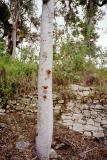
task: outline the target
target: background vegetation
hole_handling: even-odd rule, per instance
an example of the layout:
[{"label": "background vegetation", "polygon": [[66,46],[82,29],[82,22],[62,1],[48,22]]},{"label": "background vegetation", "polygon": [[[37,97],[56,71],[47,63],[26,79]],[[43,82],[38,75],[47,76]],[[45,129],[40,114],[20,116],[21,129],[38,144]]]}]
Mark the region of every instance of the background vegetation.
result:
[{"label": "background vegetation", "polygon": [[[73,2],[68,0],[64,1],[59,0],[55,7],[56,9],[55,19],[62,16],[65,24],[61,27],[59,27],[57,21],[55,21],[54,39],[54,47],[53,80],[53,89],[55,90],[59,87],[65,87],[72,83],[74,83],[89,86],[94,86],[98,88],[102,91],[107,91],[107,67],[106,63],[107,51],[95,45],[99,36],[96,30],[96,25],[101,18],[103,17],[103,13],[100,8],[99,9],[100,4],[95,4],[94,0],[88,2],[79,0],[77,1],[73,0]],[[40,39],[40,18],[36,12],[37,10],[36,6],[33,0],[27,3],[24,1],[17,0],[14,4],[13,1],[10,1],[10,6],[6,3],[0,0],[0,10],[4,12],[0,12],[0,94],[2,101],[3,107],[6,107],[7,102],[9,98],[16,94],[20,94],[21,90],[24,95],[33,90],[29,88],[36,88],[38,65],[38,59]],[[10,44],[12,44],[11,27],[13,26],[13,22],[14,18],[16,21],[16,47],[17,49],[16,58],[11,57],[12,51],[12,45],[10,49]],[[78,8],[80,5],[83,10],[83,18],[80,17]],[[19,14],[18,18],[13,14],[16,10],[16,15]],[[17,9],[22,8],[19,13]],[[10,18],[13,21],[10,24]],[[58,6],[60,2],[60,8]]]}]

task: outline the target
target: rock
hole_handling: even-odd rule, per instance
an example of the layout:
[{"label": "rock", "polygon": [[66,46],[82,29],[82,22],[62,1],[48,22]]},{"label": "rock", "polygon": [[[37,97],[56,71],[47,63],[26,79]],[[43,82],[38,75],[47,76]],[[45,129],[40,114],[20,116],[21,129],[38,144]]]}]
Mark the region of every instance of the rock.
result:
[{"label": "rock", "polygon": [[59,104],[63,104],[64,102],[64,100],[59,100],[58,102]]},{"label": "rock", "polygon": [[67,107],[70,109],[74,107],[75,105],[75,103],[71,101],[67,103]]},{"label": "rock", "polygon": [[59,97],[55,94],[53,94],[53,99],[57,99]]},{"label": "rock", "polygon": [[90,123],[90,125],[94,125],[94,121],[92,119],[88,119],[87,122],[88,126]]},{"label": "rock", "polygon": [[69,116],[71,117],[73,115],[71,113],[67,113],[64,115]]},{"label": "rock", "polygon": [[73,114],[74,119],[77,120],[81,120],[83,116],[81,115],[83,114]]},{"label": "rock", "polygon": [[10,109],[11,107],[12,106],[8,105],[7,104],[6,109]]},{"label": "rock", "polygon": [[81,109],[86,110],[90,107],[86,104],[82,104],[81,107]]},{"label": "rock", "polygon": [[16,100],[12,100],[10,103],[10,104],[15,105],[17,105],[17,101]]},{"label": "rock", "polygon": [[25,112],[36,113],[36,110],[34,109],[30,109],[30,108],[24,111],[27,111]]},{"label": "rock", "polygon": [[95,121],[95,126],[98,127],[100,127],[100,123],[96,122]]},{"label": "rock", "polygon": [[86,125],[86,120],[79,120],[78,122],[84,125]]},{"label": "rock", "polygon": [[91,132],[95,131],[98,131],[98,128],[100,128],[92,125],[86,125],[85,127],[84,125],[84,130],[89,131],[93,131]]},{"label": "rock", "polygon": [[73,112],[76,114],[81,115],[81,112],[78,106],[74,108],[73,107]]},{"label": "rock", "polygon": [[23,150],[27,148],[30,144],[29,141],[21,140],[17,142],[16,143],[16,149]]},{"label": "rock", "polygon": [[86,152],[84,151],[80,153],[79,152],[79,156],[83,159],[86,159]]},{"label": "rock", "polygon": [[73,126],[71,126],[73,125],[69,126],[69,129],[73,130]]},{"label": "rock", "polygon": [[32,103],[32,107],[36,107],[36,103],[34,103],[33,105]]},{"label": "rock", "polygon": [[98,128],[99,131],[103,131],[103,129],[101,126],[99,127]]},{"label": "rock", "polygon": [[58,158],[56,151],[53,149],[50,150],[49,158],[53,160]]},{"label": "rock", "polygon": [[98,104],[99,102],[99,100],[95,100],[94,99],[93,104]]},{"label": "rock", "polygon": [[33,96],[29,95],[28,94],[28,98],[33,99]]},{"label": "rock", "polygon": [[6,128],[8,126],[4,123],[0,123],[0,128]]},{"label": "rock", "polygon": [[64,114],[66,115],[63,115],[61,116],[62,120],[71,120],[71,116]]},{"label": "rock", "polygon": [[28,115],[30,118],[32,115],[32,113],[31,112],[27,112],[26,115]]},{"label": "rock", "polygon": [[3,116],[7,113],[0,113],[0,116]]},{"label": "rock", "polygon": [[71,158],[70,156],[70,160],[78,160],[76,156],[72,156]]},{"label": "rock", "polygon": [[107,129],[107,124],[105,124],[101,126],[104,128]]},{"label": "rock", "polygon": [[95,104],[95,109],[100,110],[104,109],[104,106],[97,104],[96,106]]},{"label": "rock", "polygon": [[96,137],[104,137],[104,133],[102,132],[93,132],[93,136]]},{"label": "rock", "polygon": [[63,121],[63,125],[68,126],[68,127],[73,125],[74,122],[72,121]]},{"label": "rock", "polygon": [[92,131],[98,131],[100,127],[101,128],[102,127],[93,126],[92,129]]},{"label": "rock", "polygon": [[90,109],[95,109],[95,105],[93,104],[91,104],[90,107]]},{"label": "rock", "polygon": [[79,95],[75,98],[80,101],[81,101],[81,96]]},{"label": "rock", "polygon": [[61,109],[61,105],[55,105],[54,109],[56,110],[60,110]]},{"label": "rock", "polygon": [[93,89],[89,87],[87,87],[82,86],[78,85],[72,84],[71,83],[70,88],[73,90],[85,91],[89,91]]},{"label": "rock", "polygon": [[84,96],[83,92],[81,91],[76,92],[79,94],[77,95]]},{"label": "rock", "polygon": [[107,140],[105,138],[104,143],[106,146],[107,144]]},{"label": "rock", "polygon": [[91,136],[91,132],[89,132],[85,131],[84,134],[84,135],[89,136]]},{"label": "rock", "polygon": [[98,113],[97,112],[93,110],[94,111],[91,111],[92,116],[93,115],[97,115]]},{"label": "rock", "polygon": [[70,84],[70,88],[74,91],[80,90],[79,89],[79,85],[72,84],[71,86]]},{"label": "rock", "polygon": [[101,123],[99,122],[101,122],[101,118],[97,117],[95,120],[95,122]]},{"label": "rock", "polygon": [[16,106],[16,111],[23,111],[25,109],[21,106]]},{"label": "rock", "polygon": [[83,130],[83,125],[78,123],[74,123],[73,126],[73,130],[78,131],[83,131],[84,129]]},{"label": "rock", "polygon": [[5,113],[5,109],[0,109],[0,113]]},{"label": "rock", "polygon": [[69,148],[70,147],[69,144],[63,143],[59,143],[61,144],[57,144],[55,147],[56,150],[63,150],[64,148],[64,150]]},{"label": "rock", "polygon": [[91,125],[85,125],[84,128],[84,130],[89,131],[93,131],[93,126]]},{"label": "rock", "polygon": [[83,91],[83,95],[86,96],[88,96],[90,93],[90,91],[86,90],[88,91]]},{"label": "rock", "polygon": [[88,110],[84,110],[84,115],[88,118],[90,118],[91,114],[90,116],[90,111]]},{"label": "rock", "polygon": [[101,123],[103,126],[104,124],[107,125],[107,120],[102,120]]}]

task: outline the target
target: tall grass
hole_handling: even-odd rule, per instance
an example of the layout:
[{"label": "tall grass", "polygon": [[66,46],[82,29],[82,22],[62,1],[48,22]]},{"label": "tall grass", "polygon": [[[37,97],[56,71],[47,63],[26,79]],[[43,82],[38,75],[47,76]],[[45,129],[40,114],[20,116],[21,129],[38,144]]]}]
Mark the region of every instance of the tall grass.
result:
[{"label": "tall grass", "polygon": [[22,81],[27,81],[25,80],[29,78],[27,77],[32,77],[32,75],[34,72],[36,76],[37,72],[38,66],[37,64],[25,64],[20,62],[20,61],[12,59],[11,57],[7,55],[4,55],[0,57],[0,95],[2,99],[2,103],[3,107],[6,107],[8,99],[13,95],[15,94],[18,89],[21,85]]}]

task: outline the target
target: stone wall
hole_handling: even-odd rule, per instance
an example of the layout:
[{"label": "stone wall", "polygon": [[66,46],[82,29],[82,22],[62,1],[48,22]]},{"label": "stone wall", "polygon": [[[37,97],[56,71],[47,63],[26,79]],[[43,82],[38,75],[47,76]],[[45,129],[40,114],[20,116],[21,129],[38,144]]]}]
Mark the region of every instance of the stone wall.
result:
[{"label": "stone wall", "polygon": [[[84,87],[77,85],[71,85],[67,91],[70,90],[69,94],[72,93],[72,94],[71,98],[65,98],[55,94],[53,95],[54,107],[54,115],[57,121],[62,124],[69,127],[69,128],[82,133],[88,136],[101,137],[107,137],[107,94],[103,93],[101,93],[93,88],[91,87]],[[21,95],[17,96],[14,100],[10,100],[9,102],[6,110],[0,108],[0,115],[3,115],[9,112],[25,112],[30,115],[37,112],[37,94],[32,94],[30,95]],[[66,95],[66,90],[65,93]]]},{"label": "stone wall", "polygon": [[64,112],[61,116],[60,124],[61,123],[66,126],[67,126],[71,129],[78,131],[88,136],[101,137],[107,137],[107,95],[98,91],[95,91],[94,88],[88,87],[84,87],[77,85],[71,85],[70,88],[75,95],[77,97],[73,100],[68,100],[67,104],[66,105],[66,109],[65,114]]}]

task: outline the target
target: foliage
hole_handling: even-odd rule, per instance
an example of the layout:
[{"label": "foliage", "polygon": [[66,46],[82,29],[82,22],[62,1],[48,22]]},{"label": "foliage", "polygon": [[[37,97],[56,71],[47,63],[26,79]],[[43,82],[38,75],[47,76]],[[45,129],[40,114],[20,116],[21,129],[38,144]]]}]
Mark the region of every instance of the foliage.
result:
[{"label": "foliage", "polygon": [[85,58],[85,53],[86,49],[84,45],[79,43],[80,42],[73,43],[75,42],[66,42],[68,43],[63,43],[59,54],[56,54],[54,57],[54,79],[55,83],[63,84],[67,85],[66,84],[73,82],[78,82],[81,78],[81,73],[85,68],[85,63],[86,65]]},{"label": "foliage", "polygon": [[94,85],[96,85],[96,88],[98,88],[98,90],[105,92],[107,92],[107,68],[99,68],[98,70],[97,68],[96,75],[99,80],[99,83]]},{"label": "foliage", "polygon": [[31,47],[25,47],[27,48],[22,48],[21,53],[21,59],[20,57],[21,61],[21,62],[26,63],[26,62],[35,63],[33,62],[37,63],[38,58],[36,54],[35,56],[35,48]]},{"label": "foliage", "polygon": [[5,49],[5,45],[4,41],[0,40],[0,56],[2,56],[6,53]]},{"label": "foliage", "polygon": [[102,56],[100,55],[99,57],[98,52],[100,50],[95,49],[91,52],[94,53],[95,51],[95,58],[93,55],[93,59],[90,60],[89,57],[87,60],[87,53],[89,49],[88,47],[83,44],[85,43],[79,42],[73,42],[68,41],[68,42],[62,44],[62,46],[59,53],[55,54],[54,55],[54,67],[53,71],[54,87],[57,89],[58,86],[66,86],[72,83],[82,83],[83,85],[94,86],[100,89],[101,90],[107,90],[107,69],[106,65],[105,65],[101,63],[97,65],[96,64],[96,59],[97,57],[99,62],[101,61],[102,63],[102,59],[105,59],[106,51]]},{"label": "foliage", "polygon": [[[0,4],[0,35],[2,39],[5,37],[6,45],[7,43],[8,52],[11,56],[12,55],[13,45],[14,44],[16,43],[16,48],[22,42],[24,38],[28,39],[29,37],[31,41],[31,38],[34,36],[31,33],[31,24],[29,23],[32,23],[31,18],[32,16],[36,17],[36,15],[34,11],[34,0],[26,0],[28,1],[23,0],[19,0],[13,1],[14,0],[10,0],[7,2],[5,1]],[[16,33],[16,41],[17,42],[13,43],[15,39],[13,41],[12,31],[13,33],[13,28],[15,29]],[[36,25],[35,27],[37,27]],[[35,35],[37,35],[36,33]]]},{"label": "foliage", "polygon": [[[89,82],[93,76],[94,81],[89,83],[97,86],[99,85],[102,88],[106,89],[106,83],[107,74],[106,61],[107,53],[101,53],[97,47],[95,43],[98,37],[95,28],[100,16],[101,19],[102,13],[103,12],[99,13],[99,8],[93,4],[91,4],[95,7],[94,10],[90,3],[96,1],[84,1],[80,0],[74,1],[76,0],[70,1],[66,0],[66,1],[61,0],[60,8],[59,5],[59,1],[56,7],[56,16],[64,16],[65,28],[63,29],[59,29],[55,34],[57,41],[56,46],[60,53],[54,54],[54,63],[53,72],[54,84],[59,85],[67,85],[70,83],[79,83],[83,80],[87,85],[87,78]],[[31,47],[22,48],[21,53],[20,62],[16,60],[11,59],[10,57],[5,55],[6,53],[6,45],[3,40],[0,43],[0,68],[4,69],[6,73],[5,81],[2,79],[0,74],[0,81],[2,80],[3,83],[0,83],[0,90],[5,96],[3,102],[4,104],[7,100],[6,96],[10,96],[20,84],[30,73],[30,76],[35,69],[37,74],[38,63],[38,57],[34,54],[35,52],[33,45],[28,45]],[[20,14],[19,19],[23,21],[21,28],[20,35],[21,39],[26,38],[30,39],[29,43],[31,44],[30,40],[34,39],[33,33],[30,33],[31,28],[27,25],[29,19],[37,28],[37,23],[39,27],[39,19],[35,16],[33,16],[33,1],[18,0],[15,2],[20,2],[20,6],[22,6],[22,10],[20,10]],[[80,4],[84,9],[84,18],[83,20],[79,17],[78,10]],[[5,6],[6,12],[1,12],[6,18],[8,21],[10,17],[9,11],[7,15],[8,4],[6,2],[7,8]],[[67,38],[67,41],[62,43],[59,39],[64,33]],[[101,59],[100,69],[95,64],[96,58]],[[82,35],[84,40],[79,41],[75,40],[80,35]],[[33,62],[36,62],[36,65],[32,65]],[[56,23],[56,29],[58,27]],[[88,60],[86,59],[88,55]],[[12,0],[11,3],[14,3]],[[69,35],[69,38],[66,36]],[[2,21],[3,19],[1,15]],[[66,30],[67,28],[68,26],[68,30]],[[89,8],[86,7],[90,6]]]},{"label": "foliage", "polygon": [[9,98],[13,95],[17,93],[17,91],[21,84],[23,80],[25,80],[29,77],[31,77],[33,73],[37,73],[37,66],[36,64],[32,64],[28,63],[28,64],[21,63],[21,62],[17,60],[13,60],[10,56],[5,55],[1,57],[0,58],[0,95],[2,98],[2,103],[3,107],[6,107],[8,99]]}]

